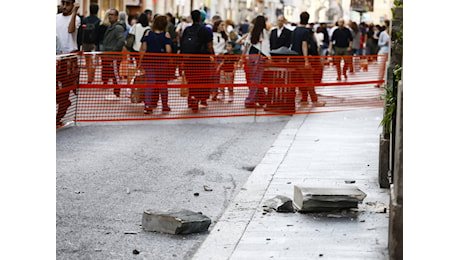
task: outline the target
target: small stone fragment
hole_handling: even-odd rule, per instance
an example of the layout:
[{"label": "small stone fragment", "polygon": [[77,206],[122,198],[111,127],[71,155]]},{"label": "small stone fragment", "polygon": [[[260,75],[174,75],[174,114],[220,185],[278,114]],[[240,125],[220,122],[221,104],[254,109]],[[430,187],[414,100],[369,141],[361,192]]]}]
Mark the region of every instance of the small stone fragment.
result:
[{"label": "small stone fragment", "polygon": [[206,185],[203,186],[203,187],[205,191],[213,191],[213,189]]},{"label": "small stone fragment", "polygon": [[292,204],[292,199],[289,198],[285,196],[279,195],[278,195],[273,198],[266,201],[265,201],[263,205],[264,211],[269,212],[273,210],[277,212],[294,212],[294,208]]},{"label": "small stone fragment", "polygon": [[353,184],[357,182],[354,180],[345,180],[345,183],[348,184]]},{"label": "small stone fragment", "polygon": [[197,192],[193,194],[195,195],[193,196],[197,196],[201,195]]},{"label": "small stone fragment", "polygon": [[332,214],[328,214],[327,217],[330,218],[342,218],[342,215]]},{"label": "small stone fragment", "polygon": [[133,254],[138,255],[140,252],[138,250],[134,249],[133,252]]}]

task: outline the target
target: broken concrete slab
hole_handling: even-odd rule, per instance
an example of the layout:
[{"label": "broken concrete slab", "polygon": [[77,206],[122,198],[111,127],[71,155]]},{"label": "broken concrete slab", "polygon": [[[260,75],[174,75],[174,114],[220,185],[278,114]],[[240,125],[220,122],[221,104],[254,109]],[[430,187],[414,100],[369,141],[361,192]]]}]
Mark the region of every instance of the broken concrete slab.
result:
[{"label": "broken concrete slab", "polygon": [[164,211],[158,211],[151,209],[144,211],[142,219],[142,226],[145,231],[149,231],[166,233],[173,234],[182,234],[197,233],[207,231],[211,223],[211,219],[200,212],[194,212],[189,210],[183,209],[175,209]]},{"label": "broken concrete slab", "polygon": [[280,195],[278,195],[273,198],[268,200],[267,200],[263,203],[263,207],[265,211],[270,211],[274,210],[277,212],[294,212],[295,210],[292,203],[292,199],[288,197]]},{"label": "broken concrete slab", "polygon": [[344,186],[344,185],[328,187],[309,187],[294,185],[294,198],[293,202],[300,212],[315,212],[332,211],[342,209],[357,208],[359,202],[360,204],[367,195],[355,186],[349,185]]}]

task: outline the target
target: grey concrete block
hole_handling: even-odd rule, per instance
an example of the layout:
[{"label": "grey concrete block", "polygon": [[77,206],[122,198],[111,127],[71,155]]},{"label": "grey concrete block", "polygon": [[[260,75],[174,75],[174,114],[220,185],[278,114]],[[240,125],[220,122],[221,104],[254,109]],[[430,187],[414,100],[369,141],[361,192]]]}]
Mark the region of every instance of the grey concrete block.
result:
[{"label": "grey concrete block", "polygon": [[263,207],[265,211],[270,211],[274,210],[277,212],[293,212],[295,211],[292,203],[292,199],[288,197],[280,195],[278,195],[273,198],[268,200],[267,200],[263,203]]},{"label": "grey concrete block", "polygon": [[294,206],[298,208],[299,212],[315,212],[332,211],[342,209],[357,208],[359,202],[360,204],[367,195],[354,185],[327,187],[303,187],[295,185],[294,188]]},{"label": "grey concrete block", "polygon": [[142,226],[145,231],[149,231],[166,233],[173,234],[182,234],[197,233],[207,231],[211,223],[211,219],[199,212],[199,213],[184,209],[176,210],[176,209],[165,211],[158,211],[151,209],[144,211],[142,219]]}]

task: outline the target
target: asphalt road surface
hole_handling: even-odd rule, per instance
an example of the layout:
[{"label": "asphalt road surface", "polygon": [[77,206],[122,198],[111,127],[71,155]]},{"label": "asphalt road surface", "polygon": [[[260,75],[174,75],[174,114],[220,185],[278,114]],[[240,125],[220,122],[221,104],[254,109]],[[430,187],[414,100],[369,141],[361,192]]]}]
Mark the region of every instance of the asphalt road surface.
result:
[{"label": "asphalt road surface", "polygon": [[[289,116],[256,118],[248,117],[223,119],[187,120],[102,124],[89,124],[63,128],[56,132],[56,255],[58,259],[189,259],[207,236],[208,232],[186,235],[174,235],[143,231],[141,225],[142,213],[147,209],[165,210],[175,208],[183,208],[202,213],[212,219],[211,229],[235,194],[241,187],[289,120]],[[205,191],[203,185],[210,187],[213,191]]]}]

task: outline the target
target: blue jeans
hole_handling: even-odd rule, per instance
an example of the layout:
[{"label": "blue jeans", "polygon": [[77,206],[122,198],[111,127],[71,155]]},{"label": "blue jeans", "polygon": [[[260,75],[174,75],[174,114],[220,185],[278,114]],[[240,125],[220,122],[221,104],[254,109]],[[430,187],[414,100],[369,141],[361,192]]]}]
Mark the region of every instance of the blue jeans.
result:
[{"label": "blue jeans", "polygon": [[165,75],[166,73],[166,65],[156,64],[153,66],[148,66],[145,68],[146,80],[147,84],[153,86],[157,85],[157,87],[151,88],[147,88],[145,92],[145,105],[149,107],[156,107],[160,94],[163,108],[168,107],[168,89],[165,87],[167,82]]},{"label": "blue jeans", "polygon": [[253,84],[258,84],[255,86],[249,86],[249,92],[248,96],[245,100],[245,104],[252,104],[256,102],[257,102],[257,98],[258,88],[260,87],[256,86],[261,83],[264,71],[264,58],[260,55],[249,55],[248,60],[248,68],[247,73],[250,75],[247,75],[248,83]]}]

